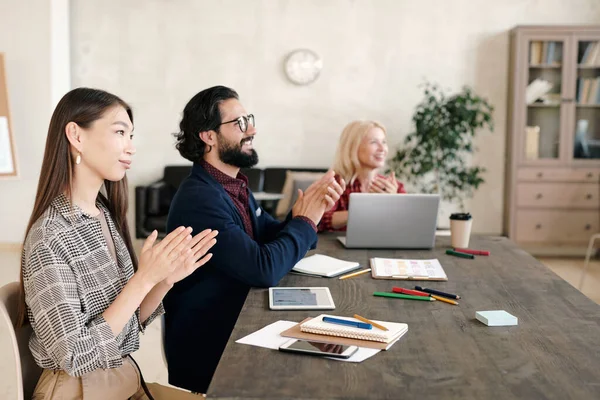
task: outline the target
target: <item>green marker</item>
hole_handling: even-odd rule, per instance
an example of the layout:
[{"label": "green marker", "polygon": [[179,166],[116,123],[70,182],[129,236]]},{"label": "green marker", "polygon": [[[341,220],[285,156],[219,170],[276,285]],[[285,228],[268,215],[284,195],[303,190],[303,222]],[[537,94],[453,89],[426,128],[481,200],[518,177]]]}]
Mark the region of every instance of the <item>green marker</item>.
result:
[{"label": "green marker", "polygon": [[455,256],[468,259],[473,259],[475,258],[474,255],[460,252],[452,250],[446,250],[446,254]]},{"label": "green marker", "polygon": [[426,301],[437,301],[434,298],[426,296],[418,296],[402,294],[395,293],[381,292],[374,292],[373,294],[374,296],[383,297],[387,297],[405,299],[415,300]]}]

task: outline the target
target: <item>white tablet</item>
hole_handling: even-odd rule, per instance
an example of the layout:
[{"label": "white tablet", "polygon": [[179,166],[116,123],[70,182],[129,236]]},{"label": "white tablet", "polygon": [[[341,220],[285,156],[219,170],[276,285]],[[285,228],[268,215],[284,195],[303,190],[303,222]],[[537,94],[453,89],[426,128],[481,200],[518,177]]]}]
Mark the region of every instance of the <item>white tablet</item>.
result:
[{"label": "white tablet", "polygon": [[330,310],[335,309],[335,305],[328,287],[271,287],[269,290],[269,307],[273,310]]}]

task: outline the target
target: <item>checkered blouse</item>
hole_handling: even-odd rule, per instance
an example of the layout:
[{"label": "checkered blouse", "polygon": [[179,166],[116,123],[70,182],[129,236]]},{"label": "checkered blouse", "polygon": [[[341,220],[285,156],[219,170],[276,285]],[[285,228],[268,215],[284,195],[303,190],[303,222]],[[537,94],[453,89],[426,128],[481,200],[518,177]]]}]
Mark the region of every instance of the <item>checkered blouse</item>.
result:
[{"label": "checkered blouse", "polygon": [[142,325],[139,308],[130,319],[120,334],[115,337],[102,314],[114,300],[134,273],[132,261],[123,240],[117,230],[108,210],[98,203],[104,212],[115,247],[118,263],[111,255],[103,234],[100,220],[83,212],[78,206],[72,206],[64,195],[60,195],[32,227],[25,241],[22,261],[23,275],[28,317],[33,329],[29,344],[35,360],[40,367],[54,370],[61,369],[73,376],[79,376],[97,369],[117,368],[123,364],[123,357],[139,349],[139,335],[149,323],[164,312],[162,303]]}]

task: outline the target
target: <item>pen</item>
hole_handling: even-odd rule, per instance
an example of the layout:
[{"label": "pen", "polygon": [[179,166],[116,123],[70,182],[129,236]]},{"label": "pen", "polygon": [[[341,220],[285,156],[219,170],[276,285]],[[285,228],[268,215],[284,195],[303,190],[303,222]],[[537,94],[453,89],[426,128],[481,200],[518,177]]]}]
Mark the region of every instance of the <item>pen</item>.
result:
[{"label": "pen", "polygon": [[351,326],[363,329],[372,329],[372,325],[367,323],[352,321],[341,319],[334,318],[325,316],[322,320],[325,322],[336,324],[343,325]]},{"label": "pen", "polygon": [[369,268],[360,271],[348,274],[340,277],[339,279],[342,280],[348,278],[349,278],[363,274],[368,272],[371,271],[371,268]]},{"label": "pen", "polygon": [[383,292],[374,292],[373,295],[375,296],[382,297],[386,297],[397,298],[414,300],[427,301],[436,301],[435,299],[431,297],[417,296],[402,294]]},{"label": "pen", "polygon": [[432,294],[445,297],[448,298],[456,299],[460,299],[460,296],[453,294],[447,293],[440,291],[432,289],[424,288],[419,286],[415,286],[415,289],[418,290]]},{"label": "pen", "polygon": [[446,249],[446,254],[455,256],[468,259],[473,259],[475,258],[474,255],[448,249],[447,251]]},{"label": "pen", "polygon": [[386,327],[369,320],[356,314],[354,314],[354,318],[364,322],[384,331],[388,331],[388,327],[387,329]]},{"label": "pen", "polygon": [[398,287],[393,287],[392,291],[395,293],[399,293],[404,294],[418,296],[430,296],[430,294],[425,292],[414,290],[406,289]]},{"label": "pen", "polygon": [[484,256],[488,256],[490,255],[490,251],[479,250],[465,249],[459,248],[455,248],[454,251],[455,251],[468,254]]},{"label": "pen", "polygon": [[431,297],[436,299],[437,300],[447,303],[455,305],[456,305],[460,304],[454,300],[448,299],[444,297],[435,295],[432,294]]}]

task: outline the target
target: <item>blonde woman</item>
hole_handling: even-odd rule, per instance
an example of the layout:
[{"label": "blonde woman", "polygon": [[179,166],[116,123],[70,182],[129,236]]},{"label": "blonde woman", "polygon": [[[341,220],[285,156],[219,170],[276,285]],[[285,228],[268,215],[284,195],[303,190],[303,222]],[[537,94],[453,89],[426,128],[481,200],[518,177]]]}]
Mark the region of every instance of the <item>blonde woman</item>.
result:
[{"label": "blonde woman", "polygon": [[377,172],[384,166],[388,152],[388,147],[386,139],[386,130],[380,123],[373,121],[353,121],[346,126],[341,135],[337,150],[333,169],[348,183],[346,189],[332,209],[324,214],[319,225],[319,231],[345,230],[348,218],[349,197],[351,193],[359,192],[372,193],[405,193],[403,184],[397,181],[393,172],[388,176],[381,175]]}]

